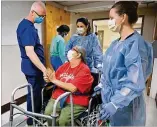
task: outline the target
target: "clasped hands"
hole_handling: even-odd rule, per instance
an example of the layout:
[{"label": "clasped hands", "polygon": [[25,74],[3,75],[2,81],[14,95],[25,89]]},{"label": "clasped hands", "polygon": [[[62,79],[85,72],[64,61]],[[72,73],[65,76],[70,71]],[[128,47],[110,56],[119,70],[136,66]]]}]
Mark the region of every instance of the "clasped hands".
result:
[{"label": "clasped hands", "polygon": [[45,82],[49,83],[47,82],[52,82],[52,84],[55,79],[56,81],[55,71],[54,71],[49,68],[48,67],[43,75],[43,77],[45,81]]}]

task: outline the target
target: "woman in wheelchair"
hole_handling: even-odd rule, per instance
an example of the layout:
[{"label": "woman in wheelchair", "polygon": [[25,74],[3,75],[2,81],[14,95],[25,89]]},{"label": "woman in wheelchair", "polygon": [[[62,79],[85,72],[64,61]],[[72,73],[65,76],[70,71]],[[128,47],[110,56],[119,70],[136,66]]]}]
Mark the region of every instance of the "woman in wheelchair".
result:
[{"label": "woman in wheelchair", "polygon": [[[85,63],[85,51],[82,47],[78,46],[75,46],[73,49],[68,51],[67,57],[69,61],[70,62],[67,62],[57,69],[56,73],[51,71],[52,70],[48,69],[47,74],[44,78],[46,82],[51,82],[56,85],[56,87],[54,91],[52,92],[52,96],[47,105],[45,111],[45,115],[51,115],[51,114],[53,111],[53,106],[55,101],[59,96],[67,91],[69,91],[73,93],[74,113],[74,119],[78,117],[80,114],[86,110],[89,102],[89,93],[93,82],[93,78],[88,67]],[[56,122],[58,125],[59,126],[66,126],[70,125],[71,120],[70,99],[68,96],[65,101],[63,100],[60,101],[57,106],[57,112],[59,115],[59,116]],[[48,121],[48,125],[51,126],[52,122],[53,121]]]}]

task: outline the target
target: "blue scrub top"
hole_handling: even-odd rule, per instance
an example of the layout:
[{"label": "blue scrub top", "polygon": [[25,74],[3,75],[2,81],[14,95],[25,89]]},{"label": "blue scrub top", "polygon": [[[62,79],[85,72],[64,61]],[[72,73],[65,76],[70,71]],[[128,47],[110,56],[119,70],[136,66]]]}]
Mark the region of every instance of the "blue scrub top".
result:
[{"label": "blue scrub top", "polygon": [[30,21],[26,19],[24,19],[19,23],[16,33],[17,31],[17,38],[21,54],[22,61],[21,62],[21,68],[22,72],[26,75],[35,75],[42,74],[42,72],[34,65],[26,54],[25,47],[26,46],[33,46],[34,48],[34,50],[40,60],[43,64],[45,63],[44,54],[43,46],[40,44],[40,40],[39,38],[37,29],[35,28],[33,23]]}]

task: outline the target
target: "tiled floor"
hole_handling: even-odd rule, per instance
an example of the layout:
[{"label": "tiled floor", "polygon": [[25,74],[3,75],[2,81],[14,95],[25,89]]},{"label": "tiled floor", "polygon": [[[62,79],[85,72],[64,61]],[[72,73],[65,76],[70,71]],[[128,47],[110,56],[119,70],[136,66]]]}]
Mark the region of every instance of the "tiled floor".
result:
[{"label": "tiled floor", "polygon": [[[147,113],[146,122],[146,126],[149,127],[157,127],[157,108],[155,104],[155,100],[149,97],[145,96],[146,106],[146,115]],[[1,118],[2,118],[2,122],[1,122],[3,126],[3,127],[7,127],[10,125],[8,124],[9,118],[9,112],[8,112],[4,114],[3,114]],[[24,120],[26,117],[22,116],[15,116],[15,120],[14,118],[15,123],[14,125],[20,121]],[[26,103],[25,103],[20,106],[25,109],[26,109]],[[26,123],[24,123],[20,126],[25,126]]]}]

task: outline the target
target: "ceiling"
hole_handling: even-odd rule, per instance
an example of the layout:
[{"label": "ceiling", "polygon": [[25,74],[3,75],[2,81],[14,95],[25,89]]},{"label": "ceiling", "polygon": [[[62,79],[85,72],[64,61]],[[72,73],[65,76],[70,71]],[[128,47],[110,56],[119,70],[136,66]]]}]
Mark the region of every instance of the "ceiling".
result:
[{"label": "ceiling", "polygon": [[90,1],[59,1],[55,2],[63,6],[71,6],[83,4],[89,3],[93,3]]},{"label": "ceiling", "polygon": [[[76,12],[74,13],[85,12],[92,12],[105,11],[110,9],[111,7],[117,0],[115,1],[108,1],[110,0],[102,1],[97,1],[93,0],[87,1],[88,0],[85,0],[81,1],[52,1],[57,4],[61,7],[70,12]],[[149,5],[150,6],[154,5],[156,2],[157,4],[157,0],[155,3],[152,2],[154,1],[143,1],[145,2],[139,1],[139,7],[146,7],[148,2],[150,2]]]},{"label": "ceiling", "polygon": [[56,3],[64,7],[64,9],[65,7],[67,11],[72,12],[77,12],[75,13],[80,12],[91,12],[100,11],[109,10],[109,8],[116,2],[112,1],[58,1],[54,2]]}]

